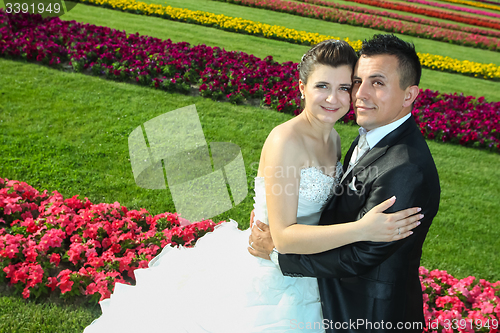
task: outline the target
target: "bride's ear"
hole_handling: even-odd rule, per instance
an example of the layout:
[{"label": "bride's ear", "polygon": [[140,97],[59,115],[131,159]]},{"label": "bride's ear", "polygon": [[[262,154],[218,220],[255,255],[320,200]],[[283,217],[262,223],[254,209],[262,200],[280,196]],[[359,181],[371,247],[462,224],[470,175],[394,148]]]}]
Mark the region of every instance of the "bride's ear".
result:
[{"label": "bride's ear", "polygon": [[300,79],[299,80],[299,89],[302,96],[304,96],[305,88],[305,86],[304,82]]}]

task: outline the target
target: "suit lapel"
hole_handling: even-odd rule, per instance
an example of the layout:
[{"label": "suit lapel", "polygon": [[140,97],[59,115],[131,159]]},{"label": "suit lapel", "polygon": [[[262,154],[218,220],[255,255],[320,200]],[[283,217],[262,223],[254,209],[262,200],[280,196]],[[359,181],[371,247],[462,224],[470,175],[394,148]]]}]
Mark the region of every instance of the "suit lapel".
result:
[{"label": "suit lapel", "polygon": [[[410,118],[393,131],[388,134],[365,155],[345,178],[343,183],[347,183],[351,181],[353,176],[364,170],[386,153],[390,146],[395,144],[405,136],[417,129],[413,116],[410,117]],[[351,156],[355,146],[356,146],[359,139],[359,135],[354,141],[346,156],[344,163],[344,173],[346,170]],[[349,160],[347,160],[348,156]]]}]

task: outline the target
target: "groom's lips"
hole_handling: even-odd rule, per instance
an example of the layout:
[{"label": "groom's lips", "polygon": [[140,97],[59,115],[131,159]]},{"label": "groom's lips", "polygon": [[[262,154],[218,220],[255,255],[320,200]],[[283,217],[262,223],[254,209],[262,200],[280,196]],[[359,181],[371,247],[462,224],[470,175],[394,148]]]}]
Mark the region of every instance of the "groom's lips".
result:
[{"label": "groom's lips", "polygon": [[375,109],[373,108],[375,107],[360,106],[356,105],[355,107],[357,111],[367,111]]}]

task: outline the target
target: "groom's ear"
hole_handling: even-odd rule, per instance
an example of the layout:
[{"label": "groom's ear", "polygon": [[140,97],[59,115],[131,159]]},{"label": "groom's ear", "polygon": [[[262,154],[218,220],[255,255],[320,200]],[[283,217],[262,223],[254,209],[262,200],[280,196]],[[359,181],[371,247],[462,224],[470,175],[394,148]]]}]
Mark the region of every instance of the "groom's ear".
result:
[{"label": "groom's ear", "polygon": [[411,106],[415,100],[419,93],[419,87],[415,85],[414,85],[407,87],[405,90],[405,97],[403,105],[403,109],[404,108]]}]

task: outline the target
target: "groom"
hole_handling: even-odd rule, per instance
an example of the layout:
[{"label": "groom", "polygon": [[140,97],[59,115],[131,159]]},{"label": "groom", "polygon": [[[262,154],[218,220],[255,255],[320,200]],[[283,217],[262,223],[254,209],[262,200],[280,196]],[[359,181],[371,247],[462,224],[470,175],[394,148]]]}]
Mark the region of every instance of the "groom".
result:
[{"label": "groom", "polygon": [[[257,222],[261,230],[252,227],[253,249],[248,249],[252,254],[275,261],[285,276],[318,278],[324,320],[322,326],[328,332],[422,332],[425,326],[423,312],[422,288],[419,279],[419,267],[423,244],[432,221],[438,210],[440,195],[440,187],[437,171],[429,149],[411,114],[413,103],[419,92],[418,86],[421,74],[421,66],[413,46],[392,35],[376,35],[370,40],[364,41],[353,77],[352,99],[360,134],[345,156],[344,177],[322,214],[320,224],[344,223],[358,220],[373,207],[394,195],[397,202],[385,212],[389,213],[412,207],[422,207],[421,225],[413,230],[414,234],[401,240],[388,243],[359,242],[314,255],[280,254],[274,251],[267,225]],[[315,323],[303,323],[304,327],[311,326]]]}]

